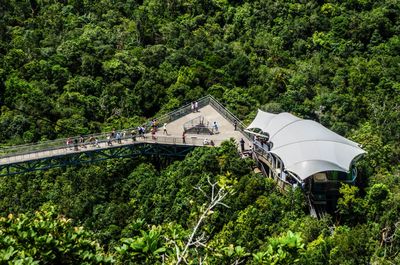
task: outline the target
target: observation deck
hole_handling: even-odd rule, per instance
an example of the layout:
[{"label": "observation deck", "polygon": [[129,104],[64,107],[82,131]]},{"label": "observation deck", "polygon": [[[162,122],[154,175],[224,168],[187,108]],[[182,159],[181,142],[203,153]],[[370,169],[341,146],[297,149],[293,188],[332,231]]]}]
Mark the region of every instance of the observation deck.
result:
[{"label": "observation deck", "polygon": [[[0,176],[5,176],[64,166],[88,163],[115,158],[132,158],[143,155],[171,156],[175,157],[184,156],[195,147],[212,146],[219,146],[223,141],[233,138],[238,144],[242,137],[245,141],[245,148],[249,150],[249,140],[247,135],[244,131],[244,125],[230,112],[215,99],[209,95],[198,100],[198,111],[194,112],[189,104],[163,116],[157,117],[158,129],[156,133],[152,135],[147,129],[145,135],[131,135],[132,128],[120,129],[121,137],[120,141],[114,138],[110,144],[107,138],[112,132],[87,135],[83,136],[86,142],[67,146],[67,139],[60,139],[32,144],[13,146],[0,149]],[[190,121],[196,120],[200,116],[210,122],[211,134],[196,134],[189,130],[183,138],[184,126]],[[167,135],[164,133],[163,126],[166,122]],[[98,140],[97,144],[93,141],[88,143],[89,138]],[[212,128],[215,121],[218,129]],[[235,130],[233,121],[238,122]],[[71,139],[79,139],[78,136]]]}]

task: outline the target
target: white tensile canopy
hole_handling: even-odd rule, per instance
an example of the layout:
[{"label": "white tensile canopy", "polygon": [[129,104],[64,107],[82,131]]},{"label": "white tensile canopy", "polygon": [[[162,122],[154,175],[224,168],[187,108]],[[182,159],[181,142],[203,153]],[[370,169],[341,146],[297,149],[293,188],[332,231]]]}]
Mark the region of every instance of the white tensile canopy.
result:
[{"label": "white tensile canopy", "polygon": [[289,113],[274,114],[258,110],[257,115],[253,121],[247,128],[248,130],[255,129],[260,129],[265,133],[269,133],[269,140],[274,144],[270,152],[278,156],[284,164],[286,170],[295,173],[299,178],[303,180],[319,172],[328,171],[337,171],[348,172],[354,159],[365,152],[358,144],[343,137],[326,128],[322,125],[314,121],[301,119]]}]

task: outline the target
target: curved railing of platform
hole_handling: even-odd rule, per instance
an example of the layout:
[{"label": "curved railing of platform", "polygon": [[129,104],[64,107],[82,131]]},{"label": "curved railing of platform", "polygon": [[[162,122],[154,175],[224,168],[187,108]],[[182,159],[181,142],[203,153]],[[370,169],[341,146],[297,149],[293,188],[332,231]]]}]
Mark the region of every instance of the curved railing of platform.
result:
[{"label": "curved railing of platform", "polygon": [[[65,149],[67,153],[67,142],[68,138],[45,141],[36,143],[13,146],[0,148],[0,164],[11,163],[13,159],[19,159],[18,161],[30,159],[34,159],[40,155],[45,153],[49,156]],[[240,120],[213,97],[210,94],[197,100],[198,108],[201,108],[210,105],[220,113],[225,118],[233,123],[237,121],[237,130],[242,132],[247,137],[249,137],[248,133],[244,132],[245,125]],[[161,116],[157,120],[160,127],[165,123],[168,123],[178,119],[192,112],[191,104],[187,104],[176,110]],[[198,138],[194,144],[193,139],[186,139],[185,143],[183,143],[183,139],[180,137],[157,136],[157,142],[168,144],[182,144],[199,146],[203,145],[203,139]],[[105,132],[100,133],[85,135],[82,137],[86,139],[85,146],[90,146],[88,139],[92,137],[97,139],[100,145],[104,145],[108,142],[107,138],[112,132]],[[131,131],[138,128],[128,128],[117,131],[123,134],[121,138],[126,141],[132,138]],[[138,136],[135,137],[140,141],[146,142],[147,141],[154,142],[149,135],[147,139],[143,139]],[[72,139],[81,138],[78,136],[76,137],[69,137]],[[219,145],[219,139],[214,143]],[[107,146],[103,146],[102,148],[107,148]]]},{"label": "curved railing of platform", "polygon": [[[193,146],[204,146],[204,138],[193,136],[182,138],[183,137],[160,136],[153,138],[147,134],[144,139],[142,136],[137,135],[135,140],[130,136],[121,139],[120,144],[117,139],[113,139],[111,145],[108,144],[108,139],[103,140],[98,142],[98,145],[92,142],[87,142],[83,144],[73,145],[68,146],[57,141],[59,145],[55,145],[44,150],[42,149],[34,150],[32,146],[24,152],[19,149],[20,153],[15,153],[11,156],[3,157],[0,158],[1,164],[8,164],[34,160],[55,156],[59,156],[71,154],[75,154],[81,152],[89,152],[104,149],[127,146],[128,145],[144,143],[153,144],[163,144]],[[213,143],[216,145],[220,145],[225,139],[213,139]]]}]

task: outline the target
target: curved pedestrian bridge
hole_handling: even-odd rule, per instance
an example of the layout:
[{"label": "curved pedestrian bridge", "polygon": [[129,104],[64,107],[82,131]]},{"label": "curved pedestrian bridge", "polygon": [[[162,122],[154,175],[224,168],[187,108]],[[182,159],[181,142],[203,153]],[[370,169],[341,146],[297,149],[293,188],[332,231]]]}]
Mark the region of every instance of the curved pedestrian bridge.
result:
[{"label": "curved pedestrian bridge", "polygon": [[[67,146],[67,139],[60,139],[32,144],[7,147],[0,149],[0,176],[24,173],[33,171],[78,164],[87,163],[108,159],[124,157],[135,157],[140,155],[183,156],[195,147],[204,146],[218,146],[225,140],[233,138],[238,142],[242,137],[245,141],[245,148],[249,148],[249,142],[244,131],[244,126],[238,119],[211,96],[207,96],[198,100],[198,111],[193,111],[190,104],[182,107],[177,110],[157,118],[159,128],[155,134],[148,132],[141,136],[131,134],[132,128],[117,130],[122,134],[120,142],[115,139],[110,144],[107,138],[112,132],[88,135],[84,136],[85,142]],[[213,134],[197,134],[195,130],[187,130],[187,126],[192,123],[192,127],[199,126],[207,129]],[[97,144],[93,141],[87,142],[89,138],[98,140]],[[165,122],[167,133],[162,129]],[[234,124],[235,120],[237,122],[236,131]],[[188,131],[183,136],[184,128]],[[217,128],[213,127],[216,121]],[[208,124],[203,123],[208,120]]]}]

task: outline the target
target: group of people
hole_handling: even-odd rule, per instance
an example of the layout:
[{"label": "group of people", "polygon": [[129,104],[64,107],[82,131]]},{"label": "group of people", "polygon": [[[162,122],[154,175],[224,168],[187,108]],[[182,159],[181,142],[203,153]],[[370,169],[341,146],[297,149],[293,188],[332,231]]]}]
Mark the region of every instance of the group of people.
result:
[{"label": "group of people", "polygon": [[[151,132],[152,140],[157,140],[156,135],[157,130],[158,132],[158,122],[157,120],[153,120],[151,127],[150,134]],[[167,127],[167,123],[164,123],[163,126],[163,135],[168,135]],[[143,137],[144,136],[144,132],[142,132]]]},{"label": "group of people", "polygon": [[67,149],[72,150],[78,151],[79,149],[79,147],[84,148],[86,149],[88,144],[89,144],[94,147],[100,147],[98,138],[93,136],[90,136],[88,140],[88,143],[86,143],[86,139],[82,134],[79,138],[75,138],[73,139],[70,137],[68,137],[66,141]]},{"label": "group of people", "polygon": [[117,141],[117,143],[122,144],[122,139],[125,139],[126,135],[126,133],[125,131],[121,132],[116,132],[115,128],[114,127],[112,131],[107,137],[107,144],[108,146],[112,146],[112,142],[115,141]]},{"label": "group of people", "polygon": [[267,139],[269,138],[261,137],[254,136],[254,141],[253,139],[254,145],[259,145],[261,148],[267,150],[265,151],[270,151],[272,147],[272,142],[271,142]]},{"label": "group of people", "polygon": [[198,112],[199,110],[198,106],[198,102],[196,101],[192,102],[191,103],[191,108],[192,112]]},{"label": "group of people", "polygon": [[[149,131],[153,140],[157,140],[156,134],[159,128],[159,122],[157,119],[153,119],[149,124],[140,126],[130,131],[132,141],[136,141],[138,137],[146,138],[145,133]],[[69,137],[66,142],[67,148],[72,149],[78,151],[80,147],[86,149],[88,144],[94,147],[100,147],[100,142],[98,138],[94,136],[89,136],[88,141],[82,136],[73,138]],[[126,131],[117,132],[114,127],[112,132],[106,135],[107,142],[107,146],[112,146],[114,141],[122,145],[122,140],[127,139],[128,136]],[[219,126],[215,120],[212,125],[212,134],[219,133]],[[213,141],[205,138],[202,145],[209,145],[213,146],[215,145]],[[197,101],[192,103],[192,110],[197,113],[198,110],[198,105]],[[162,124],[163,131],[163,135],[169,135],[167,129],[167,123]],[[182,135],[182,141],[185,145],[186,141],[186,131],[184,131]],[[234,125],[236,130],[237,123],[235,120]],[[150,126],[150,131],[145,127]],[[240,149],[244,150],[244,146]]]},{"label": "group of people", "polygon": [[203,140],[203,145],[208,145],[215,146],[215,144],[213,140],[210,140],[206,138]]}]

